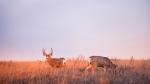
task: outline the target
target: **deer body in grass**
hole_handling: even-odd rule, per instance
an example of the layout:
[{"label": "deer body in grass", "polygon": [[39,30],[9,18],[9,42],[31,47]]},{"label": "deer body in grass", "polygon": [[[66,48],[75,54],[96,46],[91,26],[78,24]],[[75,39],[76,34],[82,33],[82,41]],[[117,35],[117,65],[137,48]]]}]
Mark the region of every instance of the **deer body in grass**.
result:
[{"label": "deer body in grass", "polygon": [[65,58],[52,58],[53,54],[53,49],[51,47],[51,52],[50,53],[46,53],[45,49],[43,49],[43,56],[46,56],[46,62],[48,62],[50,66],[59,68],[60,67],[64,67],[66,63],[66,62]]},{"label": "deer body in grass", "polygon": [[117,65],[113,64],[111,60],[109,58],[101,56],[90,56],[89,59],[90,57],[90,61],[88,67],[85,69],[96,68],[100,67],[106,70],[109,68],[110,69],[115,69]]}]

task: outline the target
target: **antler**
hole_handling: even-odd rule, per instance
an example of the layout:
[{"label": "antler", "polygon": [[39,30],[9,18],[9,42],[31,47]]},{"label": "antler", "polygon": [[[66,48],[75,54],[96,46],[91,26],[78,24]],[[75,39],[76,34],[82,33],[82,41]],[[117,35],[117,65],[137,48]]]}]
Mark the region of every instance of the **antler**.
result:
[{"label": "antler", "polygon": [[51,47],[51,52],[50,54],[52,57],[53,53],[53,49]]},{"label": "antler", "polygon": [[44,48],[42,50],[44,56],[46,56],[47,55]]},{"label": "antler", "polygon": [[53,49],[51,47],[51,53],[46,53],[44,48],[42,49],[43,55],[44,56],[49,57],[53,55]]}]

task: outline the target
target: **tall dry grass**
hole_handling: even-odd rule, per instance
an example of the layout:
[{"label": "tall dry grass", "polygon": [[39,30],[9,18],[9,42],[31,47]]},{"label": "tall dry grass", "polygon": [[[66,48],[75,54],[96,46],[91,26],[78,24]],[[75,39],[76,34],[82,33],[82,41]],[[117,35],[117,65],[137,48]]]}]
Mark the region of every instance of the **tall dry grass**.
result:
[{"label": "tall dry grass", "polygon": [[109,70],[105,72],[101,70],[89,71],[84,71],[85,68],[88,64],[87,60],[81,57],[79,57],[79,58],[67,60],[67,64],[66,67],[62,68],[52,68],[52,67],[48,65],[48,63],[38,61],[34,62],[12,62],[14,61],[6,62],[0,62],[0,84],[149,84],[150,82],[150,60],[114,60],[112,61],[118,65],[118,68],[115,70]]}]

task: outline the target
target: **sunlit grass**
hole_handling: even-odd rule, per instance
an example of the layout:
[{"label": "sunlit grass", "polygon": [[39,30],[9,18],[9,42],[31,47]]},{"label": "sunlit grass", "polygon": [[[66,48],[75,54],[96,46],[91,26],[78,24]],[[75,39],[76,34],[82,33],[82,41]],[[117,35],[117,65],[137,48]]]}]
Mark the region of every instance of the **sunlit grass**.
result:
[{"label": "sunlit grass", "polygon": [[12,62],[14,61],[6,62],[0,62],[0,84],[149,84],[150,82],[150,60],[133,60],[132,62],[129,60],[113,60],[114,63],[118,65],[118,67],[116,70],[112,71],[107,71],[105,72],[101,70],[89,71],[84,71],[88,64],[87,60],[83,59],[85,58],[79,58],[67,60],[67,64],[66,67],[60,68],[52,68],[52,67],[48,65],[48,63],[38,61],[30,62]]}]

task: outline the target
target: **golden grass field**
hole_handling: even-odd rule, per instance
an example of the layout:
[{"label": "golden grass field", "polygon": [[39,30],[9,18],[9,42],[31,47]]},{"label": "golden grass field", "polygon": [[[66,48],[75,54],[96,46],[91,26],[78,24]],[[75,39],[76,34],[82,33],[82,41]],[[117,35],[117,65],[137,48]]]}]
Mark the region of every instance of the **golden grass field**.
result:
[{"label": "golden grass field", "polygon": [[2,61],[0,63],[0,84],[150,84],[150,60],[132,60],[134,61],[126,60],[112,60],[113,62],[114,63],[118,65],[117,69],[115,70],[101,71],[103,70],[99,69],[92,71],[84,71],[85,67],[86,67],[88,62],[84,58],[80,57],[79,58],[66,60],[68,61],[66,67],[62,68],[53,68],[46,63],[44,62],[39,61],[35,61],[31,62],[32,61],[27,62],[19,61],[21,62],[9,61],[8,62]]}]

